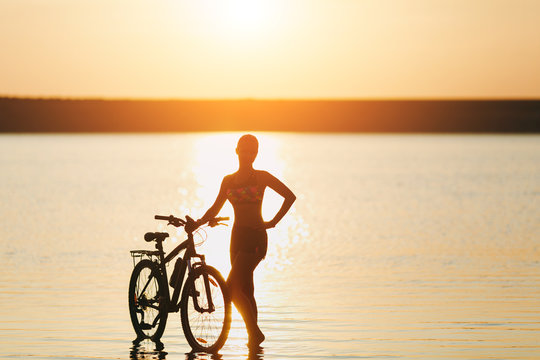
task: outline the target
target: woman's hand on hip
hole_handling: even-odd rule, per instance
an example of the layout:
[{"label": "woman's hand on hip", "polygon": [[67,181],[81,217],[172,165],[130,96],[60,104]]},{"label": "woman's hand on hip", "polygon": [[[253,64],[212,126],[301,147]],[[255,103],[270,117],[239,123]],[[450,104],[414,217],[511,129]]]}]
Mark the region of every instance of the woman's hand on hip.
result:
[{"label": "woman's hand on hip", "polygon": [[268,222],[263,222],[262,227],[263,229],[267,229],[274,228],[276,226],[275,222],[271,221],[266,221]]}]

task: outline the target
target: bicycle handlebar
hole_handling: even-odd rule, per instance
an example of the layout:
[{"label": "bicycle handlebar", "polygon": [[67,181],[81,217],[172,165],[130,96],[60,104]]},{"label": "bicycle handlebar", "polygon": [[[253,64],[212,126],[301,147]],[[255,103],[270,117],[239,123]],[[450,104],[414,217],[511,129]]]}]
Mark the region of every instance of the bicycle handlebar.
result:
[{"label": "bicycle handlebar", "polygon": [[172,215],[169,216],[155,215],[155,219],[160,220],[169,220],[170,217],[172,217]]},{"label": "bicycle handlebar", "polygon": [[186,223],[186,221],[182,219],[174,217],[173,215],[166,216],[160,215],[155,215],[154,219],[155,218],[157,220],[164,220],[168,221],[168,224],[170,224],[176,227],[184,226]]},{"label": "bicycle handlebar", "polygon": [[[195,225],[195,221],[187,215],[185,220],[176,217],[172,215],[167,216],[159,215],[155,215],[155,220],[165,220],[169,222],[167,223],[176,227],[184,226],[188,224],[192,226]],[[208,221],[209,226],[213,227],[219,225],[227,225],[219,222],[226,221],[230,219],[229,217],[217,217]]]}]

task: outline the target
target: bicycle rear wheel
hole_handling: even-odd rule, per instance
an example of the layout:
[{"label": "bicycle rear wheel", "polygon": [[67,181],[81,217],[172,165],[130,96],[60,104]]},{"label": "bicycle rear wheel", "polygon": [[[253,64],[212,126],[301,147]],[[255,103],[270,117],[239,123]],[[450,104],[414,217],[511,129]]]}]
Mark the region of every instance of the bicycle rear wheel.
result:
[{"label": "bicycle rear wheel", "polygon": [[131,276],[128,293],[129,308],[131,320],[138,339],[143,339],[148,338],[155,341],[160,339],[165,329],[168,314],[167,307],[167,297],[166,288],[167,284],[160,272],[157,264],[146,259],[139,262],[135,267]]},{"label": "bicycle rear wheel", "polygon": [[[181,318],[183,330],[187,340],[194,350],[199,351],[214,352],[220,349],[227,339],[231,323],[231,302],[227,290],[226,284],[222,276],[215,268],[208,266],[200,266],[192,271],[186,282],[182,293],[181,306]],[[209,291],[213,306],[210,310],[205,281],[206,274],[208,277]]]}]

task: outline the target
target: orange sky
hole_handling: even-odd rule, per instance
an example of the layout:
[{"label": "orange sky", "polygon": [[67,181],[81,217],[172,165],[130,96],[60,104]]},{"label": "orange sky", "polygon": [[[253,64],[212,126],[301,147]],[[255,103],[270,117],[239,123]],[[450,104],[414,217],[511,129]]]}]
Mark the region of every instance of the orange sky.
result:
[{"label": "orange sky", "polygon": [[375,0],[97,0],[0,0],[0,95],[29,96],[172,98],[532,98],[540,98],[540,1],[465,0],[409,0],[397,1]]}]

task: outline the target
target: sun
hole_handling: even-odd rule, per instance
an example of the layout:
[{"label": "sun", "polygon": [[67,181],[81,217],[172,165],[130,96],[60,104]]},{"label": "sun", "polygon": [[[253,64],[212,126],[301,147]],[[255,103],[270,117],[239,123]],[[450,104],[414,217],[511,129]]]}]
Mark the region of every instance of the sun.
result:
[{"label": "sun", "polygon": [[247,40],[262,39],[278,32],[282,20],[281,11],[282,3],[278,0],[199,0],[190,3],[190,7],[185,9],[192,17],[191,24],[201,32],[213,37],[219,38],[223,41],[236,41],[241,42]]},{"label": "sun", "polygon": [[259,30],[266,25],[270,11],[268,3],[260,0],[233,0],[224,2],[222,17],[225,27],[226,27],[233,31],[255,31]]}]

